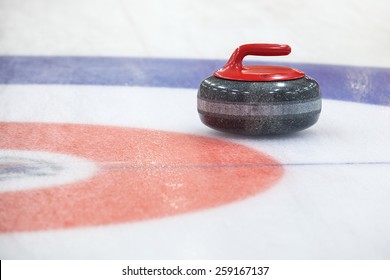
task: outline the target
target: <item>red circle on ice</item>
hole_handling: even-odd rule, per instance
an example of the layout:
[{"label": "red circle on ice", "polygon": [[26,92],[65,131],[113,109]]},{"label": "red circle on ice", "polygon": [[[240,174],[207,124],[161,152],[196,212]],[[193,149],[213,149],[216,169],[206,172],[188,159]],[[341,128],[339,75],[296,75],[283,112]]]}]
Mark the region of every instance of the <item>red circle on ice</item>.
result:
[{"label": "red circle on ice", "polygon": [[210,208],[237,201],[256,194],[275,184],[284,172],[282,166],[269,156],[247,147],[226,141],[179,133],[152,130],[90,125],[33,123],[0,123],[0,149],[43,151],[72,155],[85,158],[98,164],[100,170],[91,178],[73,183],[29,190],[0,192],[0,232],[27,231],[103,225],[146,220]]}]

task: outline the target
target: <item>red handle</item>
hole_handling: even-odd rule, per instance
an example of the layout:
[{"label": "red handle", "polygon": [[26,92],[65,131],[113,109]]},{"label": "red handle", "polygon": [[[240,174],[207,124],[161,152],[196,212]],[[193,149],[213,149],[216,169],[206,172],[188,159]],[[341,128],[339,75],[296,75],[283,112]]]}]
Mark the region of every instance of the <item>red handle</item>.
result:
[{"label": "red handle", "polygon": [[304,76],[303,72],[295,69],[277,66],[248,66],[244,67],[242,63],[245,56],[249,55],[260,56],[281,56],[290,54],[291,50],[290,46],[282,44],[245,44],[247,45],[242,45],[235,50],[228,61],[223,68],[214,73],[214,75],[220,78],[235,80],[254,81],[265,81],[286,80],[300,78]]},{"label": "red handle", "polygon": [[273,44],[246,44],[239,47],[235,50],[226,64],[223,68],[229,68],[242,69],[242,62],[245,56],[249,55],[260,56],[282,56],[287,55],[291,53],[291,49],[289,45]]}]

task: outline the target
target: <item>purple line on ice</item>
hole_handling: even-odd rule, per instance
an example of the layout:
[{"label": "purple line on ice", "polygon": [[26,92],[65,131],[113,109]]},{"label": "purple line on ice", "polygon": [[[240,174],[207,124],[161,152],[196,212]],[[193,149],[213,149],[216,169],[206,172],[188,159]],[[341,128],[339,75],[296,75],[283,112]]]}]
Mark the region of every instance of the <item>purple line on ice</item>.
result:
[{"label": "purple line on ice", "polygon": [[[118,57],[76,57],[54,56],[0,56],[0,84],[55,84],[78,85],[136,86],[155,87],[190,88],[197,88],[203,79],[209,76],[216,70],[223,66],[226,61],[222,60],[182,59],[150,58]],[[289,63],[284,65],[302,70],[320,83],[322,95],[325,98],[373,104],[390,105],[390,68],[362,67],[316,64]],[[268,65],[274,63],[264,62],[260,64]]]}]

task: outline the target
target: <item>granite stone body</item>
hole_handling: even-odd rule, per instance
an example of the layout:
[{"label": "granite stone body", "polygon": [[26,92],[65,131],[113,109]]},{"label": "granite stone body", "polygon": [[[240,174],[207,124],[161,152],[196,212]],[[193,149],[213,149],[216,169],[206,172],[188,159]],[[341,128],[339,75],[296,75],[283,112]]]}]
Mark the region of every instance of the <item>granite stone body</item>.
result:
[{"label": "granite stone body", "polygon": [[307,76],[297,79],[282,81],[268,81],[264,82],[242,81],[238,81],[219,78],[211,75],[202,82],[198,91],[198,111],[202,122],[209,127],[219,130],[234,133],[249,135],[285,134],[302,130],[316,123],[319,117],[321,110],[321,98],[319,85],[315,80]]}]

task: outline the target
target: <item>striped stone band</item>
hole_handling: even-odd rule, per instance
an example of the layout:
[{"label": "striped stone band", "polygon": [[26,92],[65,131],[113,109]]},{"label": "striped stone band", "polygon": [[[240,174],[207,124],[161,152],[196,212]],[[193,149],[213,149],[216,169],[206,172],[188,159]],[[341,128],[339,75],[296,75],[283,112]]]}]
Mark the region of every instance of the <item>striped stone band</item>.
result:
[{"label": "striped stone band", "polygon": [[279,104],[251,104],[229,103],[210,101],[198,98],[198,110],[204,112],[216,114],[235,116],[269,116],[288,115],[292,115],[308,113],[322,110],[321,109],[321,100],[320,98],[303,102]]}]

